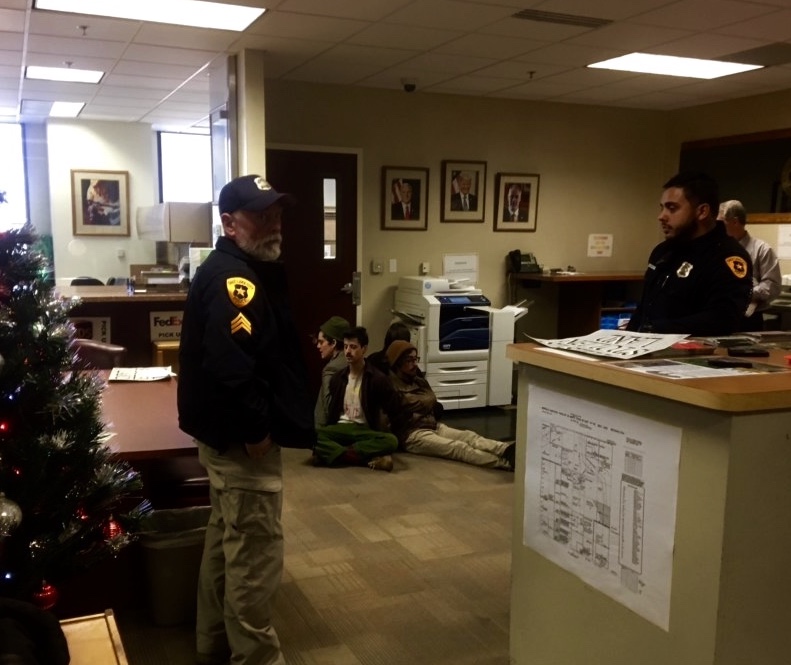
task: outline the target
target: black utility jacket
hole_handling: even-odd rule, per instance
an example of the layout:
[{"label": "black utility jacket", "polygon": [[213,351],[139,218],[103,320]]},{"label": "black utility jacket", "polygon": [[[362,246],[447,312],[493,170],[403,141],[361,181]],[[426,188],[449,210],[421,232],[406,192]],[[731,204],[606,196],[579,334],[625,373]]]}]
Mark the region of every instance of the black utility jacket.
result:
[{"label": "black utility jacket", "polygon": [[313,401],[309,395],[306,372],[288,302],[283,263],[258,261],[243,252],[228,238],[220,237],[214,250],[198,269],[186,300],[180,346],[178,392],[179,425],[181,429],[198,440],[221,451],[232,445],[260,442],[269,434],[278,445],[289,447],[312,447],[315,443],[313,420]]},{"label": "black utility jacket", "polygon": [[690,241],[667,240],[657,245],[650,255],[642,298],[628,325],[630,331],[662,333],[682,333],[695,336],[717,336],[731,334],[741,329],[752,292],[752,263],[749,255],[736,240],[727,235],[723,222],[718,222],[712,231]]}]

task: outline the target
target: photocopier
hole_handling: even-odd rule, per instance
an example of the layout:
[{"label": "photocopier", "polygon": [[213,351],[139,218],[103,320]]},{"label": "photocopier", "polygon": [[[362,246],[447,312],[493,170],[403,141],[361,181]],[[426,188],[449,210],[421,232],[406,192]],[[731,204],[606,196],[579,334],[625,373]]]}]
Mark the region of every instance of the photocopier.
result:
[{"label": "photocopier", "polygon": [[527,309],[493,308],[489,299],[465,280],[454,280],[446,277],[408,276],[400,278],[395,297],[394,313],[410,328],[413,342],[421,359],[420,366],[438,399],[446,409],[472,408],[490,405],[505,405],[512,403],[512,364],[505,354],[507,344],[513,343],[514,323]]}]

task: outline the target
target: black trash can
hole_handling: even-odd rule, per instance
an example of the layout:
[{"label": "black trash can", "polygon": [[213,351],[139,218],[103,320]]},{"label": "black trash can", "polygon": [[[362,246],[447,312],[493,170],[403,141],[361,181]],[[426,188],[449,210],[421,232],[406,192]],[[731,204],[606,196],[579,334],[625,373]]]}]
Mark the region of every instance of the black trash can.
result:
[{"label": "black trash can", "polygon": [[211,510],[208,505],[176,509],[155,510],[146,517],[141,524],[140,542],[142,547],[146,577],[149,614],[155,625],[170,626],[194,621],[196,614],[197,585],[206,529]]}]

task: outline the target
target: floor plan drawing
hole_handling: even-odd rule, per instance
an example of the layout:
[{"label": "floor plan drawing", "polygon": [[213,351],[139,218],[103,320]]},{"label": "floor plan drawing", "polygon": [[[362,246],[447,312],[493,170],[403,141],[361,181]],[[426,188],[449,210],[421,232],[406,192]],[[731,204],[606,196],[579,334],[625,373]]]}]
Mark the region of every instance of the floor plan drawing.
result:
[{"label": "floor plan drawing", "polygon": [[525,481],[525,544],[666,629],[668,619],[680,434],[675,428],[531,386],[528,407],[527,467]]}]

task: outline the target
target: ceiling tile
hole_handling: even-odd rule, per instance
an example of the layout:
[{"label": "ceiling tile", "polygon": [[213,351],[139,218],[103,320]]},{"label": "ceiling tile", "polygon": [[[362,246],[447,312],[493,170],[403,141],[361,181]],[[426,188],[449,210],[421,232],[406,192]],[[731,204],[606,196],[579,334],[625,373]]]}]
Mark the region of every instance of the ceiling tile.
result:
[{"label": "ceiling tile", "polygon": [[[147,22],[29,10],[29,0],[0,0],[0,107],[15,106],[19,97],[83,99],[88,105],[82,117],[95,105],[95,117],[132,117],[170,127],[205,127],[210,101],[210,70],[224,78],[227,55],[248,48],[264,52],[265,76],[329,84],[355,85],[398,90],[404,77],[416,81],[418,94],[436,93],[596,104],[632,108],[681,108],[791,87],[791,67],[777,66],[705,83],[645,75],[630,75],[586,69],[589,63],[635,50],[696,57],[725,57],[782,42],[790,44],[791,0],[588,0],[268,0],[268,11],[243,33],[191,28]],[[23,66],[32,64],[60,66],[68,60],[79,66],[108,72],[98,86],[25,81],[20,76]],[[516,11],[531,9],[605,19],[613,22],[599,29],[513,18]],[[242,0],[258,6],[261,0]]]}]

